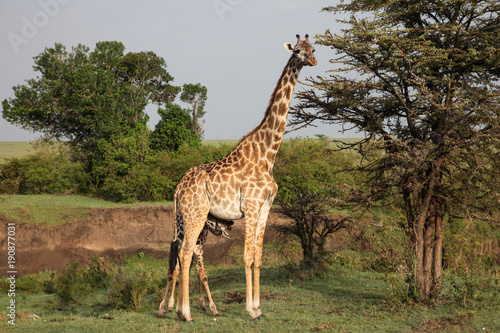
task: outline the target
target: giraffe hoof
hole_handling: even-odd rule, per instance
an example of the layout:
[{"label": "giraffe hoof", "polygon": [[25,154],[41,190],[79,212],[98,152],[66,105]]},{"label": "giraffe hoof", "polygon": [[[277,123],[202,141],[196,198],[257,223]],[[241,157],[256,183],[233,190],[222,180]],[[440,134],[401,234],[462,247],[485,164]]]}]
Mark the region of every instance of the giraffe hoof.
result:
[{"label": "giraffe hoof", "polygon": [[260,314],[260,315],[254,318],[251,318],[250,322],[251,321],[255,321],[259,320],[264,317],[266,316],[262,314]]},{"label": "giraffe hoof", "polygon": [[183,315],[180,313],[178,313],[178,319],[179,321],[183,321],[189,323],[194,323],[194,320],[193,319],[189,319],[189,320]]}]

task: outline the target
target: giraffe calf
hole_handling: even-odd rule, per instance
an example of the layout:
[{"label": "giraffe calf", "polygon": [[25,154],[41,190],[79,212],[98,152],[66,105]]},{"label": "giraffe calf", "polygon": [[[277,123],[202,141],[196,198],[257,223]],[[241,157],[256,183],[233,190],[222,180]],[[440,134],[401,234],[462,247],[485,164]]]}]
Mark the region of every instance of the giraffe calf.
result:
[{"label": "giraffe calf", "polygon": [[[203,292],[202,285],[204,286],[206,291],[209,302],[209,306],[214,316],[220,315],[212,298],[208,283],[208,277],[204,267],[203,252],[203,248],[207,237],[208,231],[217,236],[223,236],[230,239],[228,232],[231,228],[234,222],[221,220],[209,214],[204,227],[198,238],[194,251],[193,256],[197,263],[196,268],[199,284],[199,298],[200,306],[205,312],[206,308]],[[178,255],[184,238],[184,225],[181,214],[177,213],[176,235],[171,243],[170,256],[170,264],[167,276],[166,290],[162,301],[159,308],[158,318],[163,318],[170,284],[172,281],[172,289],[168,304],[167,311],[172,311],[174,304],[174,296],[176,281],[180,271],[180,267],[178,259]]]}]

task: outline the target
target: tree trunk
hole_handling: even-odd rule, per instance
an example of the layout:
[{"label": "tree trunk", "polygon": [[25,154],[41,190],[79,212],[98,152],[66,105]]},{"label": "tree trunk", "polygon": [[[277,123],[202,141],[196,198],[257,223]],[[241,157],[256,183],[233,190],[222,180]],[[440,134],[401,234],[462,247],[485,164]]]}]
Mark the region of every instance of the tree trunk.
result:
[{"label": "tree trunk", "polygon": [[[433,288],[436,292],[440,289],[442,280],[442,270],[443,234],[443,226],[444,222],[443,216],[442,205],[437,199],[434,203],[434,211],[435,233],[435,237],[434,260],[433,266],[434,271],[433,284]],[[436,293],[433,293],[433,297],[435,297]]]},{"label": "tree trunk", "polygon": [[423,256],[423,268],[422,287],[421,294],[427,299],[431,294],[433,283],[433,273],[434,251],[434,238],[435,230],[434,215],[431,213],[427,218],[424,225]]},{"label": "tree trunk", "polygon": [[432,170],[426,190],[418,200],[420,201],[419,208],[419,214],[413,227],[415,236],[416,266],[416,282],[419,289],[421,299],[425,299],[429,297],[433,281],[433,245],[435,225],[433,222],[433,215],[431,212],[431,206],[434,198],[433,194],[434,188],[437,178],[437,170]]},{"label": "tree trunk", "polygon": [[432,196],[428,207],[427,216],[425,219],[421,215],[418,220],[415,228],[415,245],[417,261],[416,274],[416,282],[419,288],[421,299],[427,299],[435,296],[441,285],[442,277],[442,270],[443,216],[442,205],[437,197]]},{"label": "tree trunk", "polygon": [[423,299],[425,298],[424,287],[425,283],[424,276],[425,278],[424,269],[424,227],[425,217],[421,216],[417,219],[417,223],[414,227],[414,232],[416,259],[416,282],[420,292],[420,298]]}]

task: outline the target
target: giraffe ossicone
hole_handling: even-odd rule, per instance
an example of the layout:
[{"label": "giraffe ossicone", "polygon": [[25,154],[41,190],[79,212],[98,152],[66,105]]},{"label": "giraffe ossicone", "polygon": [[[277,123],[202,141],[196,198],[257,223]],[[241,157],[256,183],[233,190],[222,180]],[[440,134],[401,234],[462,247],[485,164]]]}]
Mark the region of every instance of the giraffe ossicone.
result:
[{"label": "giraffe ossicone", "polygon": [[303,41],[298,34],[296,45],[285,44],[285,48],[292,53],[279,79],[271,98],[263,119],[259,125],[240,140],[236,148],[220,160],[190,169],[177,185],[174,197],[175,211],[184,228],[184,236],[178,255],[180,269],[179,290],[176,311],[180,320],[192,321],[189,303],[189,270],[199,237],[204,232],[208,216],[212,216],[220,220],[236,220],[244,217],[245,223],[244,259],[246,282],[246,309],[252,321],[262,316],[260,305],[260,268],[262,264],[262,250],[265,228],[270,208],[279,188],[272,176],[273,165],[284,134],[290,102],[301,69],[305,66],[315,66],[317,61],[314,55],[314,48],[310,43],[307,34]]}]

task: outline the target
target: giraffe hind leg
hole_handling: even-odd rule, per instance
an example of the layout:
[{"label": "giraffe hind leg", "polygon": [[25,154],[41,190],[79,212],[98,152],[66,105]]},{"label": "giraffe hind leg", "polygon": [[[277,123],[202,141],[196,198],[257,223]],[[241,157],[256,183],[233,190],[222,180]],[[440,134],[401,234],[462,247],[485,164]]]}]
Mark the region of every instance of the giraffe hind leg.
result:
[{"label": "giraffe hind leg", "polygon": [[167,275],[166,290],[162,301],[160,305],[159,310],[158,317],[163,318],[164,316],[165,308],[169,290],[170,283],[172,282],[172,290],[167,311],[171,311],[173,309],[174,299],[175,286],[177,278],[179,272],[178,255],[181,243],[181,242],[178,238],[176,241],[172,241],[171,246],[170,252],[169,267]]},{"label": "giraffe hind leg", "polygon": [[[205,219],[198,218],[198,221],[193,221],[194,227],[190,230],[186,229],[185,237],[179,253],[180,270],[179,289],[179,298],[178,296],[176,311],[180,320],[189,322],[193,320],[191,314],[189,303],[189,272],[192,262],[193,255],[198,237],[202,230],[204,225]],[[196,237],[189,237],[190,233]],[[188,226],[187,222],[184,226]]]}]

